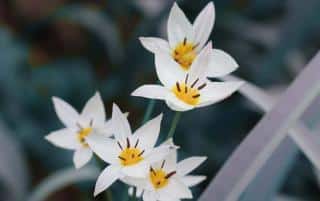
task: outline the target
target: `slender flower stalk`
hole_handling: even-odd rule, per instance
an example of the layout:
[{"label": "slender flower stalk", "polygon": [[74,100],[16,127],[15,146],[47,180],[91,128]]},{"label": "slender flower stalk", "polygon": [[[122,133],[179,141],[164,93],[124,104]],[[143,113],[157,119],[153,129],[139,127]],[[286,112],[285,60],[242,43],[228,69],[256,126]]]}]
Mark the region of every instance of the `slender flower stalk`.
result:
[{"label": "slender flower stalk", "polygon": [[151,116],[155,106],[155,100],[150,100],[148,104],[147,109],[145,113],[143,118],[142,123],[143,124],[149,120]]},{"label": "slender flower stalk", "polygon": [[166,139],[168,139],[173,138],[176,128],[181,117],[181,114],[183,113],[179,112],[175,112],[175,114],[171,124],[171,126]]}]

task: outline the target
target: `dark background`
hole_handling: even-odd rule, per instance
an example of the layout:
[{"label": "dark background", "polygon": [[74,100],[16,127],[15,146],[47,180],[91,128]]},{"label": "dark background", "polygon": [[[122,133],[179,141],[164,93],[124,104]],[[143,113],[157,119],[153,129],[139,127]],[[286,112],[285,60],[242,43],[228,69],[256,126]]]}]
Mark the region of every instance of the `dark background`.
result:
[{"label": "dark background", "polygon": [[[46,134],[62,126],[54,112],[51,100],[52,95],[61,97],[80,110],[87,100],[97,90],[101,92],[109,118],[112,102],[116,102],[125,111],[130,111],[129,119],[134,128],[138,128],[149,101],[141,98],[131,97],[130,93],[142,84],[153,83],[157,81],[152,55],[141,46],[138,40],[138,36],[157,36],[166,37],[166,21],[172,4],[172,0],[84,0],[80,1],[64,0],[0,0],[0,120],[7,130],[2,132],[13,139],[15,145],[20,147],[20,153],[27,163],[25,172],[30,182],[29,191],[45,178],[55,171],[72,166],[72,153],[55,147],[43,139]],[[216,10],[216,22],[211,37],[214,47],[229,52],[241,66],[235,74],[266,89],[271,93],[277,94],[294,79],[309,59],[316,53],[320,46],[320,0],[215,0]],[[194,155],[208,155],[208,160],[195,172],[207,175],[209,179],[194,189],[194,194],[198,195],[261,116],[242,96],[238,94],[222,103],[184,113],[177,129],[175,140],[182,148],[181,158]],[[313,200],[320,200],[318,183],[310,163],[301,154],[290,169],[281,189],[281,194]],[[92,200],[93,182],[84,182],[63,189],[50,196],[49,201]],[[191,21],[209,1],[203,0],[185,0],[178,2]],[[163,135],[168,131],[173,112],[162,102],[157,102],[153,116],[161,112],[166,113],[162,129]],[[7,163],[9,168],[15,164],[0,158],[0,164]],[[118,184],[112,189],[119,194],[122,185]],[[3,150],[2,154],[12,158],[10,150]]]}]

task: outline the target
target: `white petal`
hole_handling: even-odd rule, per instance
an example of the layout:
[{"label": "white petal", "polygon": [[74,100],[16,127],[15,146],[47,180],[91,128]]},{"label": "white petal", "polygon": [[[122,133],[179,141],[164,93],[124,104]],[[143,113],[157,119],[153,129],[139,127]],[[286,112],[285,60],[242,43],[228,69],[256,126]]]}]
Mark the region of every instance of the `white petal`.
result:
[{"label": "white petal", "polygon": [[143,197],[143,201],[157,201],[157,199],[154,193],[150,192],[144,192]]},{"label": "white petal", "polygon": [[123,114],[118,106],[114,103],[113,105],[112,114],[112,120],[114,131],[115,138],[120,141],[124,141],[127,137],[131,136],[132,132],[131,131],[130,125],[125,114]]},{"label": "white petal", "polygon": [[184,199],[190,199],[193,197],[191,192],[189,188],[183,183],[177,179],[175,178],[171,178],[169,181],[168,185],[164,188],[158,190],[161,199],[162,194],[163,195],[170,195],[170,197]]},{"label": "white petal", "polygon": [[155,54],[159,53],[163,53],[170,54],[170,48],[168,42],[160,38],[150,37],[139,37],[140,41],[145,48],[151,52]]},{"label": "white petal", "polygon": [[121,150],[120,149],[115,141],[115,140],[108,138],[102,135],[94,134],[90,134],[86,139],[86,141],[91,149],[93,150],[95,154],[101,158],[101,159],[110,164],[114,164],[119,162],[118,158],[117,158]]},{"label": "white petal", "polygon": [[169,43],[171,48],[175,48],[176,45],[184,40],[184,38],[191,38],[192,36],[193,28],[191,24],[183,12],[178,6],[175,2],[169,14],[168,25],[167,24],[168,33],[168,37]]},{"label": "white petal", "polygon": [[149,180],[145,178],[139,178],[124,176],[126,177],[121,178],[121,181],[126,184],[130,186],[134,186],[138,188],[139,189],[143,190],[146,186],[148,182],[149,184]]},{"label": "white petal", "polygon": [[180,175],[186,175],[192,171],[196,168],[208,158],[206,157],[191,157],[186,159],[185,159],[179,162],[177,166],[177,173]]},{"label": "white petal", "polygon": [[75,133],[67,128],[52,132],[44,138],[56,146],[67,149],[71,149],[72,150],[77,149],[81,146],[77,138],[76,133]]},{"label": "white petal", "polygon": [[115,181],[121,177],[120,171],[120,167],[118,166],[114,166],[110,165],[102,171],[97,180],[95,187],[94,196],[95,196],[107,189],[110,185],[112,185]]},{"label": "white petal", "polygon": [[221,50],[215,49],[213,49],[210,53],[210,58],[208,72],[208,77],[222,77],[227,75],[231,73],[237,69],[238,68],[238,64],[237,63],[230,55],[225,52]]},{"label": "white petal", "polygon": [[162,145],[149,151],[145,154],[145,160],[148,161],[149,164],[155,163],[163,160],[172,150],[173,149],[175,149],[176,148],[169,145]]},{"label": "white petal", "polygon": [[97,133],[101,134],[107,137],[111,137],[113,135],[114,131],[112,120],[111,118],[110,120],[106,121],[108,122],[105,122],[103,126],[98,128],[94,128],[97,130]]},{"label": "white petal", "polygon": [[244,82],[235,82],[231,81],[229,82],[208,82],[206,87],[200,91],[201,96],[200,97],[200,104],[196,106],[198,107],[202,107],[210,105],[216,103],[225,99],[230,96],[235,92],[242,86]]},{"label": "white petal", "polygon": [[87,120],[92,121],[93,125],[99,127],[103,126],[104,122],[105,122],[106,116],[104,107],[102,99],[99,92],[95,92],[97,93],[91,98],[89,100],[86,104],[81,114],[82,118],[86,119]]},{"label": "white petal", "polygon": [[178,63],[177,64],[171,56],[172,55],[160,53],[155,55],[155,60],[156,70],[158,78],[163,85],[169,89],[170,89],[175,85],[177,81],[183,81],[185,77],[185,73]]},{"label": "white petal", "polygon": [[166,98],[166,102],[169,108],[175,111],[187,111],[195,108],[193,107],[195,106],[190,105],[185,103],[179,99],[172,93],[170,93]]},{"label": "white petal", "polygon": [[191,187],[195,186],[200,183],[206,179],[206,176],[185,176],[181,178],[181,180],[186,186]]},{"label": "white petal", "polygon": [[135,90],[131,95],[133,96],[137,96],[146,98],[155,99],[164,100],[168,94],[169,92],[170,91],[166,88],[162,86],[158,85],[143,85]]},{"label": "white petal", "polygon": [[210,53],[212,50],[212,45],[210,41],[202,51],[201,51],[192,64],[189,71],[189,83],[193,83],[195,80],[199,79],[199,81],[197,82],[199,85],[203,84],[203,83],[207,77],[207,74],[209,66],[210,57]]},{"label": "white petal", "polygon": [[215,19],[215,8],[213,2],[211,2],[207,4],[207,5],[200,13],[197,17],[193,25],[194,35],[194,36],[193,40],[195,44],[198,44],[197,49],[198,50],[202,49],[202,48],[206,42],[207,42],[213,28],[214,23]]},{"label": "white petal", "polygon": [[76,125],[77,120],[79,119],[79,115],[77,111],[70,105],[61,99],[56,97],[54,97],[52,98],[54,105],[55,110],[57,114],[57,115],[63,124],[67,127],[75,127]]},{"label": "white petal", "polygon": [[152,119],[145,123],[145,124],[135,131],[134,136],[135,138],[139,139],[139,142],[138,147],[142,149],[148,149],[153,148],[157,141],[160,131],[161,124],[162,118],[163,115],[161,114],[156,117]]},{"label": "white petal", "polygon": [[90,148],[86,147],[82,147],[78,149],[77,149],[74,154],[73,159],[74,164],[77,169],[82,167],[87,163],[89,162],[92,157],[92,153],[93,154]]},{"label": "white petal", "polygon": [[150,166],[145,160],[134,165],[128,166],[123,167],[121,171],[122,171],[123,174],[130,177],[139,178],[144,178],[149,174],[149,170]]}]

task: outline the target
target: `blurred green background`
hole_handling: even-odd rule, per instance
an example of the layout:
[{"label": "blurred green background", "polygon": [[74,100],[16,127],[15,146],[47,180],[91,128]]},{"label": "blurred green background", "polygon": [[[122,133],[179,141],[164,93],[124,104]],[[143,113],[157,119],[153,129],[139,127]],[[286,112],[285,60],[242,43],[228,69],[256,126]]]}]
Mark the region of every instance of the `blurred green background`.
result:
[{"label": "blurred green background", "polygon": [[[145,50],[138,41],[138,36],[157,36],[166,37],[166,22],[173,0],[0,0],[0,148],[0,200],[6,197],[7,189],[8,175],[15,173],[9,181],[20,185],[29,192],[45,178],[56,171],[72,166],[72,153],[55,147],[43,139],[46,134],[62,126],[55,114],[51,100],[51,96],[58,96],[80,109],[96,90],[101,91],[109,118],[112,102],[116,102],[125,111],[130,111],[129,119],[134,128],[138,128],[149,100],[129,96],[131,92],[142,84],[153,83],[157,80],[153,60],[153,55]],[[277,94],[290,83],[320,47],[320,0],[215,0],[216,10],[216,22],[211,38],[214,47],[228,52],[238,61],[240,68],[235,74],[264,88],[272,94]],[[200,193],[236,147],[260,118],[261,114],[238,93],[228,100],[213,106],[199,109],[183,114],[175,136],[176,143],[181,146],[181,158],[194,155],[207,155],[209,160],[195,172],[207,175],[209,179],[194,189],[195,196]],[[282,194],[313,200],[320,200],[320,189],[310,163],[301,155],[290,168],[281,189]],[[89,181],[63,188],[49,197],[47,201],[92,200],[94,181]],[[183,0],[178,2],[191,21],[209,1],[205,0]],[[161,132],[168,132],[173,113],[161,102],[157,102],[153,116],[161,112],[166,114]],[[112,188],[116,193],[115,200],[120,200],[122,185],[118,184]]]}]

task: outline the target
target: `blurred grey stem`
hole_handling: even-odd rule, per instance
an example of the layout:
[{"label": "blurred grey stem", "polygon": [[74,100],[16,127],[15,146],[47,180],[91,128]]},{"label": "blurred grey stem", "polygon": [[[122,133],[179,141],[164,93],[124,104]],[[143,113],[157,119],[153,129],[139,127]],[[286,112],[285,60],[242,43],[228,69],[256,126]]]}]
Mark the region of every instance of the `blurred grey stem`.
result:
[{"label": "blurred grey stem", "polygon": [[267,113],[248,135],[242,143],[238,147],[224,165],[199,199],[201,201],[237,201],[241,195],[263,166],[281,142],[286,136],[288,129],[294,124],[320,91],[320,53],[318,53],[299,75],[293,83],[284,94],[270,112]]},{"label": "blurred grey stem", "polygon": [[[318,145],[318,136],[303,125],[312,119],[313,115],[308,112],[306,112],[311,110],[315,112],[318,111],[319,104],[313,102],[312,104],[302,116],[302,121],[297,122],[288,132],[289,136],[284,140],[280,144],[265,166],[261,169],[261,173],[253,180],[246,191],[241,197],[241,201],[254,201],[259,200],[264,201],[268,201],[275,197],[275,196],[282,184],[292,164],[295,160],[300,149],[317,169],[320,169],[320,148]],[[271,109],[278,98],[268,94],[262,89],[248,82],[238,91],[256,105],[264,112],[271,110]],[[228,76],[221,79],[225,81],[245,81],[240,78],[233,76]]]},{"label": "blurred grey stem", "polygon": [[175,114],[171,124],[170,129],[169,131],[166,139],[169,139],[173,137],[178,123],[181,117],[181,115],[182,113],[178,111],[175,113]]}]

